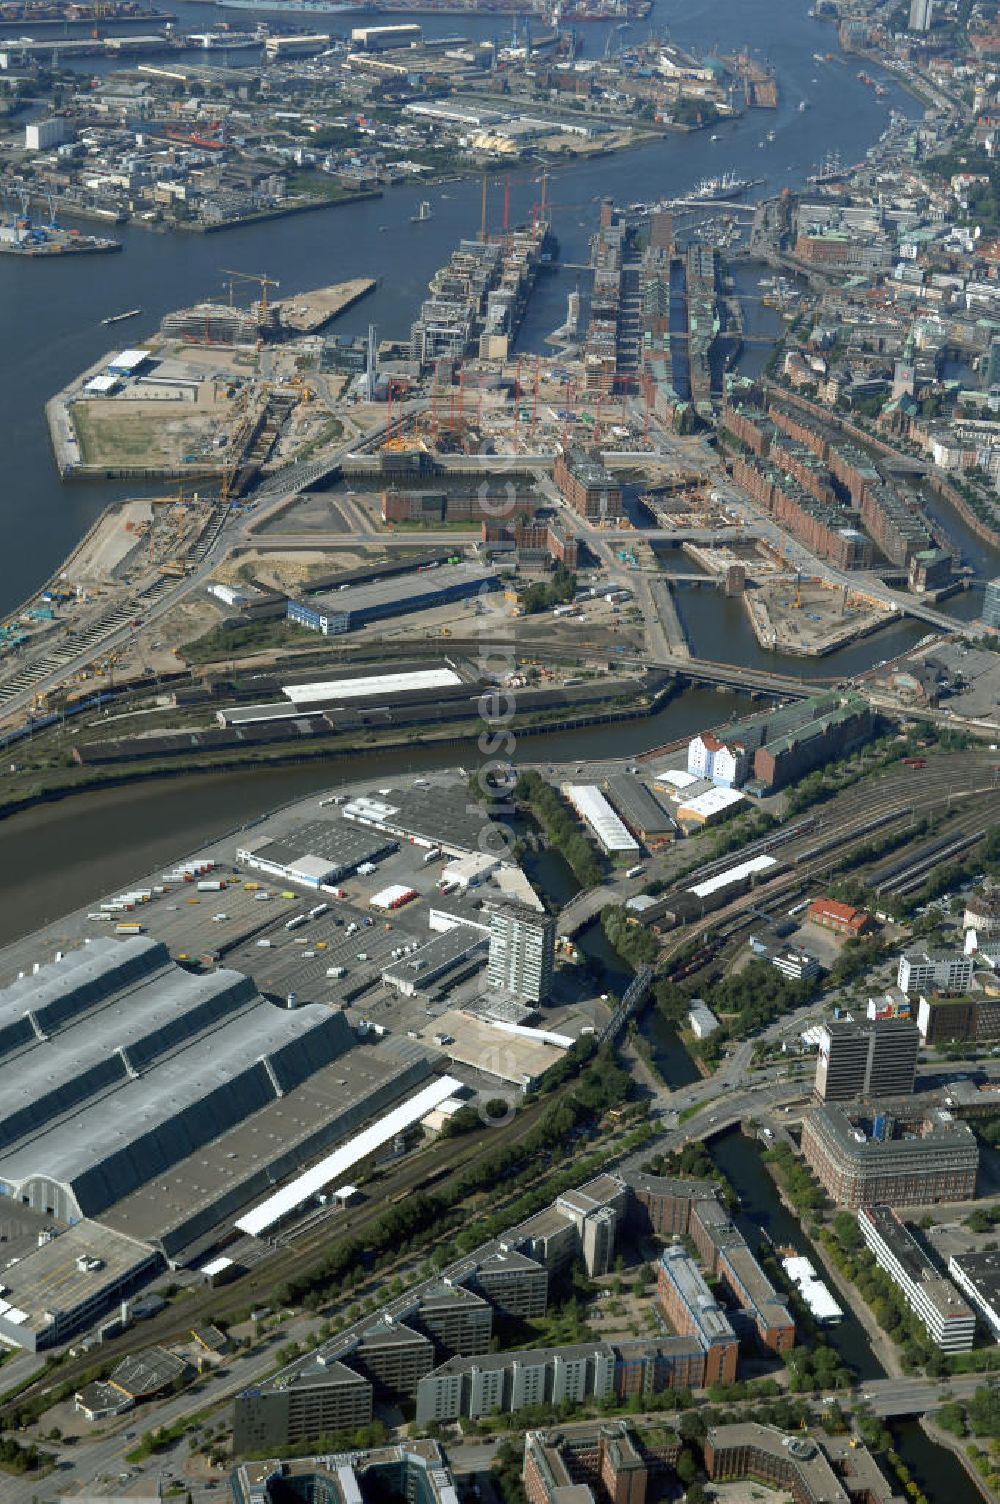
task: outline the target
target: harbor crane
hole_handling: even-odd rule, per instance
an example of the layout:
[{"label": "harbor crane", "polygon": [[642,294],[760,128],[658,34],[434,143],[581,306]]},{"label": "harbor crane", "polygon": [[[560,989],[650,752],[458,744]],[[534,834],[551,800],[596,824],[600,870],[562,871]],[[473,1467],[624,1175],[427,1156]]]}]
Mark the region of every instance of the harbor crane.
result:
[{"label": "harbor crane", "polygon": [[240,280],[254,282],[258,284],[261,290],[260,301],[261,312],[266,315],[268,308],[268,288],[278,288],[280,283],[262,274],[248,274],[223,268],[223,275]]}]

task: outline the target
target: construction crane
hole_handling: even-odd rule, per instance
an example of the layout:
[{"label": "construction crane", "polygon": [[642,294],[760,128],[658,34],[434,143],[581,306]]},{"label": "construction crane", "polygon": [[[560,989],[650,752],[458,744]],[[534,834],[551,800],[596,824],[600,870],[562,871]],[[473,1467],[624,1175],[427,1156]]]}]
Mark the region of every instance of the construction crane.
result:
[{"label": "construction crane", "polygon": [[280,283],[262,274],[248,274],[223,268],[223,275],[238,279],[258,283],[261,289],[260,302],[261,313],[266,315],[268,308],[268,288],[278,288]]}]

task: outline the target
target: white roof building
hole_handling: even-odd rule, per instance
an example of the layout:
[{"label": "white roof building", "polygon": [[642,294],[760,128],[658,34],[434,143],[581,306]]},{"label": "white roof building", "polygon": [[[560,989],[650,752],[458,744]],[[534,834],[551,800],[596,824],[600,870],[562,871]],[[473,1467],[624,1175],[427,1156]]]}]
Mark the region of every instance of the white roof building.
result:
[{"label": "white roof building", "polygon": [[431,669],[326,680],[313,683],[282,686],[282,693],[297,706],[327,702],[331,700],[365,698],[382,695],[393,695],[406,692],[456,686],[462,682],[460,676],[450,668]]},{"label": "white roof building", "polygon": [[238,1230],[250,1236],[260,1236],[318,1192],[324,1189],[385,1144],[416,1123],[462,1088],[461,1081],[446,1075],[436,1079],[402,1104],[393,1109],[241,1218],[235,1224]]},{"label": "white roof building", "polygon": [[840,1321],[844,1314],[828,1288],[818,1277],[815,1269],[808,1258],[800,1256],[788,1256],[782,1259],[782,1267],[789,1278],[797,1288],[801,1297],[815,1319],[822,1324],[832,1324]]},{"label": "white roof building", "polygon": [[704,898],[742,880],[746,877],[765,870],[776,865],[776,858],[768,855],[760,855],[712,877],[687,890],[699,898]]},{"label": "white roof building", "polygon": [[603,849],[610,854],[619,853],[639,853],[640,847],[603,794],[595,786],[566,783],[562,787],[562,791],[580,817],[590,828]]},{"label": "white roof building", "polygon": [[128,375],[139,369],[145,361],[149,359],[150,353],[149,349],[130,348],[115,354],[108,362],[107,367],[108,373]]},{"label": "white roof building", "polygon": [[678,819],[682,821],[687,820],[693,823],[706,823],[730,813],[745,802],[745,796],[737,790],[723,787],[714,788],[678,805]]},{"label": "white roof building", "polygon": [[676,789],[683,789],[702,780],[697,775],[683,769],[664,769],[654,774],[654,782],[667,784]]},{"label": "white roof building", "polygon": [[696,1038],[703,1039],[715,1032],[719,1027],[719,1021],[715,1015],[701,999],[693,999],[688,1014],[689,1025]]}]

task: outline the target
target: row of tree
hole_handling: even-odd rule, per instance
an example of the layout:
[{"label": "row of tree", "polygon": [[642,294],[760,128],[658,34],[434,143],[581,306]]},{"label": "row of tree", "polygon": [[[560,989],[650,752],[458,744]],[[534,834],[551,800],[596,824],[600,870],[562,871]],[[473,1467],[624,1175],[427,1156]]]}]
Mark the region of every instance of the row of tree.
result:
[{"label": "row of tree", "polygon": [[539,774],[532,769],[520,773],[513,792],[517,803],[529,808],[543,828],[548,842],[562,854],[582,887],[587,888],[597,885],[602,876],[602,868],[592,845],[580,830],[576,816],[559,793]]}]

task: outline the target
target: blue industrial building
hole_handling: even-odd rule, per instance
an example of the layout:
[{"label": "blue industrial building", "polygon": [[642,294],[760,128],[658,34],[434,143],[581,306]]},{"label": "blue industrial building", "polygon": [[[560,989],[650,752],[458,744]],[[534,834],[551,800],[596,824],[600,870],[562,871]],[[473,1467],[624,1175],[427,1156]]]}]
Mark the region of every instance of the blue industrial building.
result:
[{"label": "blue industrial building", "polygon": [[308,601],[288,600],[287,619],[326,636],[340,634],[379,620],[444,605],[498,589],[500,584],[494,572],[477,564],[462,562],[437,568],[428,568],[414,574],[372,582],[317,596]]}]

